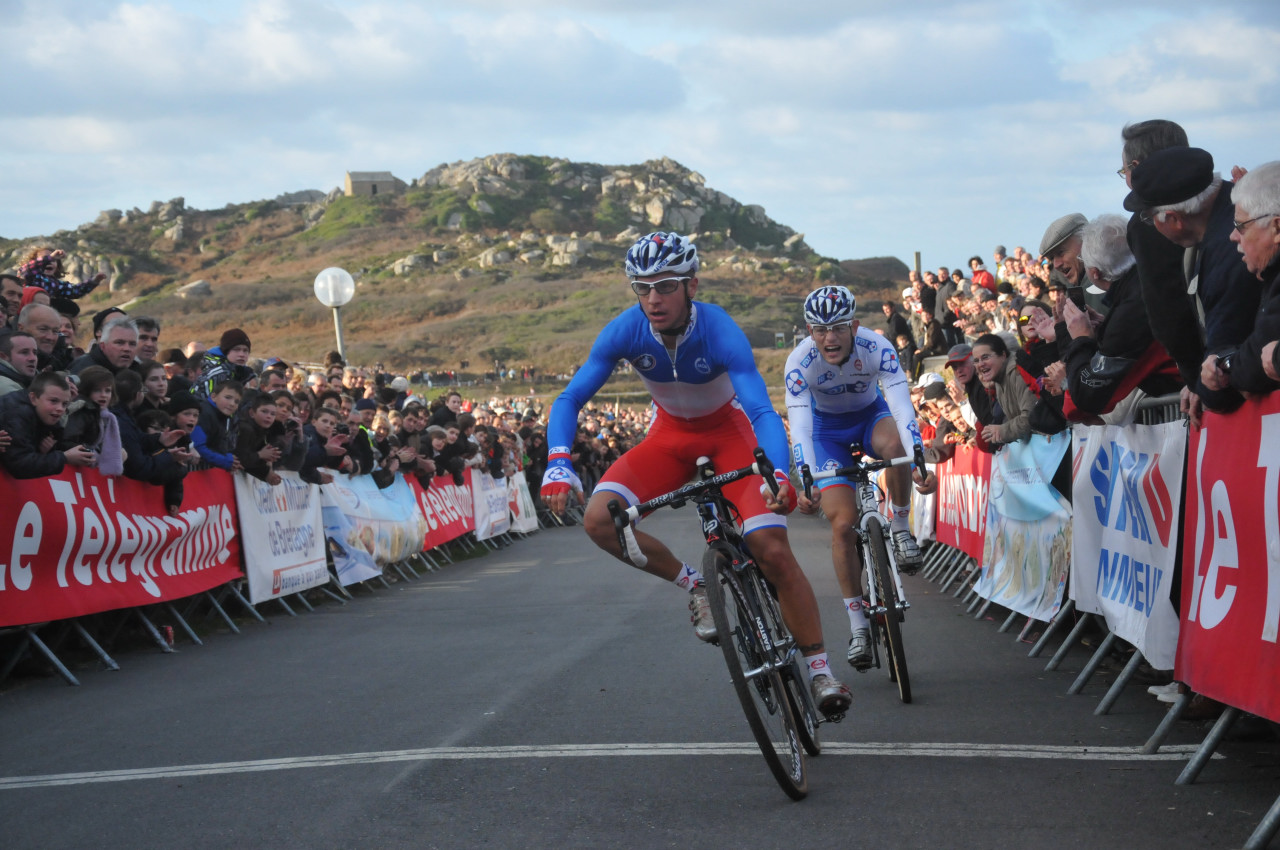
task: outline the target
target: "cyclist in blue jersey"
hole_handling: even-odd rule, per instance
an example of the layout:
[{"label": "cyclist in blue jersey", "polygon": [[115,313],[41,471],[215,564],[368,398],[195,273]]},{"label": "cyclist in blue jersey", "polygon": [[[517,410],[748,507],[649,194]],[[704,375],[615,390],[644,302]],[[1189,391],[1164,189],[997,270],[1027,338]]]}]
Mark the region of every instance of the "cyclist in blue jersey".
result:
[{"label": "cyclist in blue jersey", "polygon": [[[760,445],[776,468],[777,496],[748,477],[723,488],[739,510],[751,551],[777,590],[783,616],[805,658],[815,701],[824,715],[843,714],[851,700],[848,689],[830,673],[815,596],[788,543],[785,515],[795,507],[797,495],[787,475],[790,458],[785,430],[769,399],[746,336],[722,308],[693,300],[699,284],[697,247],[676,233],[655,232],[639,239],[626,254],[626,274],[639,302],[609,323],[595,341],[589,357],[551,408],[548,430],[549,454],[540,494],[552,511],[563,512],[571,492],[583,489],[569,457],[579,411],[602,386],[622,359],[630,362],[654,398],[656,414],[647,437],[610,467],[587,503],[584,525],[593,542],[616,558],[623,558],[607,504],[615,499],[629,507],[679,487],[693,477],[699,456],[708,456],[719,472],[751,465],[755,446]],[[636,531],[637,542],[649,562],[643,569],[690,592],[689,606],[696,635],[707,642],[717,638],[702,576],[651,535]]]},{"label": "cyclist in blue jersey", "polygon": [[[852,293],[844,286],[824,286],[807,295],[804,308],[809,336],[790,353],[785,369],[787,410],[796,465],[807,463],[813,470],[834,469],[852,464],[851,444],[861,444],[867,454],[882,459],[904,457],[908,445],[921,459],[922,443],[905,373],[900,368],[894,346],[884,337],[859,325]],[[837,477],[820,481],[811,501],[800,495],[798,504],[803,512],[814,512],[820,503],[831,524],[833,560],[852,634],[846,660],[861,672],[872,665],[869,626],[863,608],[861,570],[856,542],[858,504],[848,479]],[[891,533],[898,569],[908,575],[918,571],[922,563],[921,553],[909,527],[911,476],[904,465],[886,470],[891,516]],[[923,493],[937,485],[932,473],[926,481],[918,471],[913,474]]]}]

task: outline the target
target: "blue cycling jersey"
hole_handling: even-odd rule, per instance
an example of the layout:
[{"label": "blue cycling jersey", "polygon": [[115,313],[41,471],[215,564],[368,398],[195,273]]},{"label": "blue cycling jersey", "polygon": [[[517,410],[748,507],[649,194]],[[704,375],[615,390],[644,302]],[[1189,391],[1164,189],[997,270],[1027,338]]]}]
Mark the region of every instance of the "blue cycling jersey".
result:
[{"label": "blue cycling jersey", "polygon": [[745,334],[721,307],[693,301],[689,324],[673,350],[668,349],[637,303],[604,327],[584,364],[552,406],[548,429],[549,453],[568,452],[573,440],[579,411],[609,378],[618,362],[627,359],[643,381],[662,415],[690,421],[712,414],[732,402],[746,413],[760,446],[777,469],[787,472],[789,455],[785,429],[771,402]]}]

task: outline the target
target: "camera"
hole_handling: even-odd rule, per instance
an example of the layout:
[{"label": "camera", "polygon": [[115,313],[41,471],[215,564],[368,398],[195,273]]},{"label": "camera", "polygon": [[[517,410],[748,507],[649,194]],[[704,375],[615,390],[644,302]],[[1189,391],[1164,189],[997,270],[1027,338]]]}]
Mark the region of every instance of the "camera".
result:
[{"label": "camera", "polygon": [[346,435],[350,436],[350,426],[345,423],[334,426],[334,434]]}]

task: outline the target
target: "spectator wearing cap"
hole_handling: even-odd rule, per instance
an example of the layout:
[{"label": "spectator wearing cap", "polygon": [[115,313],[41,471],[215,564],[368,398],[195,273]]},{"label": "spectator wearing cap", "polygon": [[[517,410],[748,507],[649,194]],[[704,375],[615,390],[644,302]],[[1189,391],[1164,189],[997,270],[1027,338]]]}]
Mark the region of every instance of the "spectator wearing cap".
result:
[{"label": "spectator wearing cap", "polygon": [[993,259],[995,267],[995,277],[998,285],[1001,283],[1010,282],[1010,274],[1007,265],[1009,259],[1005,245],[996,245],[993,251]]},{"label": "spectator wearing cap", "polygon": [[[1126,209],[1139,214],[1140,220],[1149,221],[1162,236],[1185,250],[1183,267],[1188,290],[1202,315],[1206,353],[1217,354],[1236,349],[1251,333],[1262,295],[1255,279],[1242,261],[1232,239],[1235,208],[1231,199],[1232,183],[1213,170],[1213,156],[1201,148],[1174,147],[1155,152],[1130,171],[1132,190],[1123,202]],[[1237,393],[1211,390],[1197,378],[1196,394],[1205,405],[1224,411],[1239,405]],[[1184,405],[1192,419],[1198,421],[1198,406],[1188,396]]]},{"label": "spectator wearing cap", "polygon": [[1240,178],[1232,193],[1234,204],[1234,228],[1230,238],[1235,243],[1247,270],[1262,286],[1261,306],[1250,334],[1236,350],[1206,357],[1202,369],[1201,382],[1211,390],[1268,393],[1280,388],[1280,363],[1276,356],[1280,334],[1280,161],[1273,161],[1257,167]]},{"label": "spectator wearing cap", "polygon": [[[1153,334],[1176,361],[1185,384],[1191,388],[1197,384],[1204,355],[1204,342],[1200,319],[1192,300],[1188,296],[1183,264],[1184,249],[1166,239],[1154,228],[1142,220],[1140,213],[1133,213],[1126,228],[1128,245],[1135,258],[1138,277],[1149,324]],[[1122,130],[1122,166],[1118,171],[1130,191],[1133,187],[1132,178],[1133,168],[1156,152],[1173,147],[1189,147],[1186,131],[1173,121],[1156,119],[1127,125]]]},{"label": "spectator wearing cap", "polygon": [[0,332],[0,396],[16,391],[25,391],[36,374],[38,362],[38,352],[35,339],[31,335],[18,331],[6,329]]},{"label": "spectator wearing cap", "polygon": [[138,346],[138,333],[136,321],[122,313],[117,316],[113,316],[102,326],[100,339],[94,343],[86,354],[75,359],[68,368],[72,374],[78,374],[90,366],[101,366],[107,369],[114,375],[133,364]]},{"label": "spectator wearing cap", "polygon": [[221,335],[219,345],[204,352],[201,367],[200,379],[193,387],[193,393],[202,398],[208,398],[212,393],[216,385],[224,381],[231,380],[243,385],[254,378],[255,374],[247,365],[251,350],[250,339],[244,331],[237,327],[226,331]]},{"label": "spectator wearing cap", "polygon": [[[1058,218],[1048,226],[1042,238],[1040,249],[1041,255],[1050,262],[1052,270],[1049,281],[1050,288],[1055,288],[1065,295],[1066,290],[1085,286],[1086,274],[1080,255],[1082,244],[1082,231],[1088,220],[1083,214],[1073,213]],[[1101,314],[1105,312],[1105,307],[1099,295],[1081,292],[1085,303]]]},{"label": "spectator wearing cap", "polygon": [[1179,391],[1181,384],[1174,361],[1152,335],[1144,307],[1135,260],[1127,244],[1127,223],[1123,216],[1106,214],[1089,221],[1083,232],[1082,258],[1090,281],[1104,293],[1110,308],[1105,318],[1086,313],[1070,302],[1064,305],[1064,325],[1069,337],[1060,347],[1065,368],[1065,386],[1069,396],[1067,414],[1071,419],[1073,410],[1097,416],[1109,413],[1136,389],[1152,397]]},{"label": "spectator wearing cap", "polygon": [[93,335],[95,342],[100,339],[103,327],[109,319],[117,315],[122,316],[126,315],[125,311],[118,307],[109,307],[94,314],[92,319]]}]

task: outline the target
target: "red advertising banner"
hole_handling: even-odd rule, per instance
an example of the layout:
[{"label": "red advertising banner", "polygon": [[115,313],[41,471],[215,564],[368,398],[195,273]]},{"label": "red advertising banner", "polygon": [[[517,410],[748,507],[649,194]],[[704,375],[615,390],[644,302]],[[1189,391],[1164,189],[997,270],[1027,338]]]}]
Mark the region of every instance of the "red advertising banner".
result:
[{"label": "red advertising banner", "polygon": [[1280,625],[1280,393],[1249,402],[1229,416],[1206,414],[1201,430],[1191,430],[1184,504],[1185,537],[1181,594],[1181,615],[1175,676],[1201,694],[1274,721],[1280,721],[1280,649],[1276,646]]},{"label": "red advertising banner", "polygon": [[936,467],[939,484],[937,492],[937,519],[936,540],[961,550],[976,560],[982,560],[984,544],[988,491],[991,474],[991,454],[966,446],[958,446],[953,459]]},{"label": "red advertising banner", "polygon": [[166,515],[161,488],[121,477],[107,477],[93,469],[74,471],[69,470],[55,477],[17,481],[0,472],[0,502],[8,506],[0,520],[0,626],[31,624],[177,599],[207,590],[241,576],[238,526],[232,477],[220,469],[194,472],[185,477],[182,510],[176,518]]},{"label": "red advertising banner", "polygon": [[469,485],[456,485],[448,475],[434,477],[429,488],[424,489],[414,476],[406,476],[416,500],[427,522],[428,529],[424,539],[423,550],[430,549],[443,544],[475,529],[472,495]]}]

